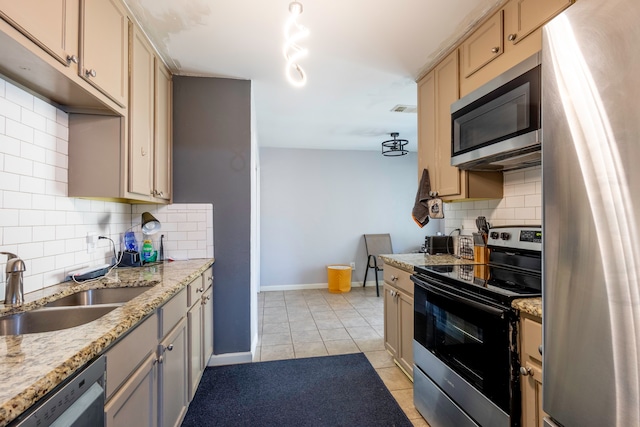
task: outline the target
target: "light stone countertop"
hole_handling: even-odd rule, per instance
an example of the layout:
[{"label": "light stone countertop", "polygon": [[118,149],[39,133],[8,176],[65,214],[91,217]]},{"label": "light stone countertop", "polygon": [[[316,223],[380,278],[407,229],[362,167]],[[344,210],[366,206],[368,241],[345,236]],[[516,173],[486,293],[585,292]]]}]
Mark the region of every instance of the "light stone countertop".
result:
[{"label": "light stone countertop", "polygon": [[386,264],[396,267],[408,272],[413,273],[414,267],[421,265],[449,265],[474,264],[474,261],[465,259],[458,258],[452,255],[444,254],[431,255],[423,253],[409,253],[407,254],[392,254],[380,255],[380,256]]},{"label": "light stone countertop", "polygon": [[77,370],[96,357],[121,336],[177,293],[214,263],[214,259],[198,259],[185,261],[177,261],[137,268],[119,268],[99,280],[80,283],[67,282],[26,294],[24,306],[18,310],[0,304],[0,315],[31,309],[70,294],[86,289],[112,287],[129,287],[155,285],[146,292],[96,320],[76,327],[50,332],[8,336],[0,336],[0,423],[0,427],[5,426]]},{"label": "light stone countertop", "polygon": [[[411,253],[407,254],[397,254],[379,255],[386,264],[396,267],[413,274],[414,266],[421,265],[441,265],[474,264],[474,260],[469,260],[457,258],[452,255],[442,254],[432,255],[421,253]],[[531,298],[523,298],[517,299],[512,302],[512,307],[520,311],[542,318],[542,301],[541,297],[533,297]]]},{"label": "light stone countertop", "polygon": [[542,318],[542,297],[534,297],[532,298],[527,298],[517,299],[512,302],[512,307],[523,312],[530,314],[537,317]]}]

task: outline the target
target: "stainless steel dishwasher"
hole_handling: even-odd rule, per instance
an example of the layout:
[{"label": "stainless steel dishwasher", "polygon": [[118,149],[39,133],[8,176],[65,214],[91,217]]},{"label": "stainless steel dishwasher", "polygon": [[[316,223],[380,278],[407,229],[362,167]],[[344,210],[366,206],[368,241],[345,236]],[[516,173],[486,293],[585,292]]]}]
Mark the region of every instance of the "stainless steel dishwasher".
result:
[{"label": "stainless steel dishwasher", "polygon": [[43,427],[47,426],[60,427],[89,427],[104,426],[104,405],[105,401],[104,386],[105,360],[104,355],[76,374],[60,388],[45,396],[43,402],[39,402],[11,423],[10,427]]}]

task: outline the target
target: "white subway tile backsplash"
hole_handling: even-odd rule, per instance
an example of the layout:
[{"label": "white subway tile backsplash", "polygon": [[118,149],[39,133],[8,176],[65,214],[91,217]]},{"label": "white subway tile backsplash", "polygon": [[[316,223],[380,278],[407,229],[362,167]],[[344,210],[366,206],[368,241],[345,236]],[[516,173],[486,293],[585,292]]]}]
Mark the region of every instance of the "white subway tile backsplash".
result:
[{"label": "white subway tile backsplash", "polygon": [[34,129],[17,121],[9,119],[6,119],[5,124],[5,134],[10,137],[26,142],[33,143],[34,139]]},{"label": "white subway tile backsplash", "polygon": [[535,167],[537,168],[533,168],[525,170],[525,182],[529,183],[530,182],[540,182],[542,177],[541,168],[539,167]]},{"label": "white subway tile backsplash", "polygon": [[526,220],[535,218],[535,208],[526,208],[522,207],[524,208],[515,208],[514,211],[514,215],[515,219]]},{"label": "white subway tile backsplash", "polygon": [[60,111],[56,107],[34,96],[34,106],[33,111],[41,116],[46,119],[56,120],[57,116],[57,111]]},{"label": "white subway tile backsplash", "polygon": [[525,198],[525,207],[537,207],[542,205],[542,201],[540,196],[539,194],[535,194],[533,195],[526,195]]},{"label": "white subway tile backsplash", "polygon": [[32,227],[5,227],[4,232],[3,240],[3,244],[7,245],[23,243],[32,241]]},{"label": "white subway tile backsplash", "polygon": [[514,194],[521,195],[527,195],[536,194],[536,187],[535,182],[526,182],[528,183],[514,185]]},{"label": "white subway tile backsplash", "polygon": [[[10,155],[18,157],[20,156],[20,141],[14,138],[4,135],[0,135],[0,152]],[[6,164],[6,159],[5,162]]]},{"label": "white subway tile backsplash", "polygon": [[5,98],[21,106],[30,110],[34,110],[34,96],[18,87],[6,81],[5,92]]},{"label": "white subway tile backsplash", "polygon": [[503,175],[504,180],[504,184],[505,186],[509,185],[520,184],[524,183],[525,178],[525,174],[523,171],[517,170],[519,171],[505,172]]},{"label": "white subway tile backsplash", "polygon": [[43,116],[27,109],[23,108],[21,112],[21,123],[26,126],[34,130],[46,131],[46,123],[47,119]]},{"label": "white subway tile backsplash", "polygon": [[19,191],[20,189],[20,176],[12,173],[0,172],[0,190]]},{"label": "white subway tile backsplash", "polygon": [[3,207],[9,209],[32,209],[32,198],[31,194],[11,191],[3,191]]},{"label": "white subway tile backsplash", "polygon": [[517,196],[513,196],[505,197],[506,207],[509,208],[520,208],[524,207],[524,196]]},{"label": "white subway tile backsplash", "polygon": [[39,178],[30,177],[24,176],[20,176],[20,190],[21,192],[37,194],[44,194],[46,191],[46,180]]},{"label": "white subway tile backsplash", "polygon": [[[114,240],[118,252],[122,234],[133,225],[139,228],[140,213],[148,210],[161,220],[162,232],[152,238],[158,247],[161,233],[165,235],[165,252],[168,257],[184,258],[191,257],[213,257],[213,206],[209,204],[180,204],[168,206],[142,205],[68,198],[68,114],[0,78],[0,250],[18,254],[26,262],[25,291],[29,292],[63,281],[69,271],[83,267],[111,262],[113,250],[110,240],[100,240],[95,250],[88,254],[86,248],[86,233],[92,232],[109,237]],[[6,257],[0,255],[0,270],[4,268]],[[3,277],[0,277],[0,295],[3,294]],[[177,250],[179,246],[192,249]]]}]

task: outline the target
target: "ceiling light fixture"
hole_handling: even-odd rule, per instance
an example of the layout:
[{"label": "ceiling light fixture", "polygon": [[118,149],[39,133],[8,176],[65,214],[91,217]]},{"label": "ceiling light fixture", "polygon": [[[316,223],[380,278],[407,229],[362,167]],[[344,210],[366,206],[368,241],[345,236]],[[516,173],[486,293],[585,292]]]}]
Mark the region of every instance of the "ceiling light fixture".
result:
[{"label": "ceiling light fixture", "polygon": [[293,86],[300,87],[305,86],[307,79],[306,74],[302,68],[297,62],[308,54],[308,50],[299,46],[298,42],[309,35],[309,30],[297,22],[298,16],[302,13],[303,9],[302,4],[297,1],[294,1],[289,4],[289,9],[290,15],[286,22],[284,29],[285,41],[283,49],[283,53],[286,60],[286,67],[285,71],[287,79]]},{"label": "ceiling light fixture", "polygon": [[396,132],[389,134],[393,139],[382,142],[382,156],[402,156],[408,154],[408,149],[407,151],[404,147],[408,144],[408,140],[404,139],[397,139],[400,133]]}]

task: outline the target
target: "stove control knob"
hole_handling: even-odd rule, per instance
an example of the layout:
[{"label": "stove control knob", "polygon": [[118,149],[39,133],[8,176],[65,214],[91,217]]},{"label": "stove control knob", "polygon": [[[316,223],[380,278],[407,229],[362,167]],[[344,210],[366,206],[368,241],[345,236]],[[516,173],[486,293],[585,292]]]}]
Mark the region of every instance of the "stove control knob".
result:
[{"label": "stove control knob", "polygon": [[491,232],[490,234],[490,238],[493,239],[498,239],[499,237],[499,233],[497,232]]},{"label": "stove control knob", "polygon": [[510,234],[505,232],[501,232],[503,233],[500,233],[500,238],[503,240],[509,240],[510,238]]}]

